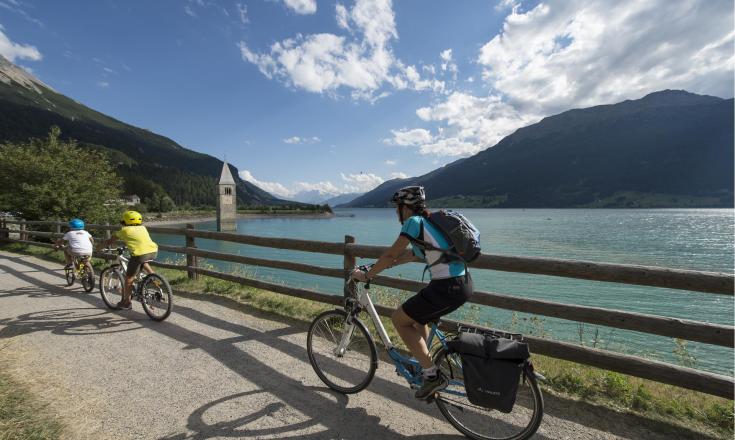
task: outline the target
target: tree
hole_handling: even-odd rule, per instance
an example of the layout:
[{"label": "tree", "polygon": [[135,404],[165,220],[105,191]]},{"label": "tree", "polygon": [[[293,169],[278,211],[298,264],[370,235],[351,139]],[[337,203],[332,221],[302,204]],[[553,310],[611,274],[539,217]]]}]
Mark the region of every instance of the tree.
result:
[{"label": "tree", "polygon": [[175,203],[165,192],[161,191],[160,192],[156,192],[148,199],[146,199],[146,204],[149,210],[159,212],[171,212],[175,207]]},{"label": "tree", "polygon": [[64,220],[75,217],[81,218],[88,222],[116,221],[121,207],[117,204],[121,194],[122,180],[115,172],[113,167],[101,152],[80,148],[74,140],[60,141],[60,129],[53,125],[46,139],[31,139],[25,142],[0,144],[0,210],[16,211],[29,220]]}]

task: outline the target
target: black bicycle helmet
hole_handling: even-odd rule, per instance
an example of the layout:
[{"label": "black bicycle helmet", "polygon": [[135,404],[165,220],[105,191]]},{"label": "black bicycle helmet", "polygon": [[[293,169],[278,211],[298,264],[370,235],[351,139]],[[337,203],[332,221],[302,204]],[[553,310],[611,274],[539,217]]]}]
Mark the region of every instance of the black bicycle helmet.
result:
[{"label": "black bicycle helmet", "polygon": [[400,189],[394,193],[390,200],[393,205],[405,205],[417,207],[425,205],[426,200],[424,188],[421,186],[409,186]]}]

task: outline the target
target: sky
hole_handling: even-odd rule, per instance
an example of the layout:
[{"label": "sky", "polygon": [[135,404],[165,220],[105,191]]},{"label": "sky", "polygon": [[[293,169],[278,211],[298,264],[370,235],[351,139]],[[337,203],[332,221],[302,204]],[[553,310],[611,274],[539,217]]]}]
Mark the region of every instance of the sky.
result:
[{"label": "sky", "polygon": [[241,177],[276,195],[290,199],[300,192],[318,190],[329,194],[364,192],[391,178],[420,175],[490,147],[515,130],[565,110],[636,99],[658,90],[679,89],[726,98],[733,97],[734,42],[733,3],[729,0],[450,0],[327,0],[254,0],[62,1],[0,0],[0,54],[33,73],[54,89],[90,107],[128,123],[165,135],[186,147],[225,159],[239,168]]}]

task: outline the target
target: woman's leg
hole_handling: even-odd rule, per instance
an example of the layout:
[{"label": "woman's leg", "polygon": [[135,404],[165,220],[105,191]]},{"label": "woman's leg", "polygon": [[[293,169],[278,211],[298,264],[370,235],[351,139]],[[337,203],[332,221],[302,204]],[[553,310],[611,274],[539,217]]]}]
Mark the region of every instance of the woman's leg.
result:
[{"label": "woman's leg", "polygon": [[430,368],[433,366],[426,343],[428,336],[428,327],[420,324],[411,318],[404,312],[402,306],[392,314],[392,320],[395,327],[402,339],[413,355],[419,362],[423,368]]}]

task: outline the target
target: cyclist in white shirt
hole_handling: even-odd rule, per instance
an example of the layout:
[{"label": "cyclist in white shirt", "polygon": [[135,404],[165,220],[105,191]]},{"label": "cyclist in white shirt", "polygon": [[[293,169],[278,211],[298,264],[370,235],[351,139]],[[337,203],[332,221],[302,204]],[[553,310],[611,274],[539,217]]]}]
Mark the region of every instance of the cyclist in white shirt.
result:
[{"label": "cyclist in white shirt", "polygon": [[85,224],[83,220],[75,218],[68,222],[70,230],[64,234],[62,238],[56,241],[56,246],[60,248],[65,241],[68,245],[64,248],[64,252],[66,263],[66,268],[71,268],[73,257],[82,258],[91,270],[90,259],[93,253],[94,240],[91,234],[84,230]]}]

